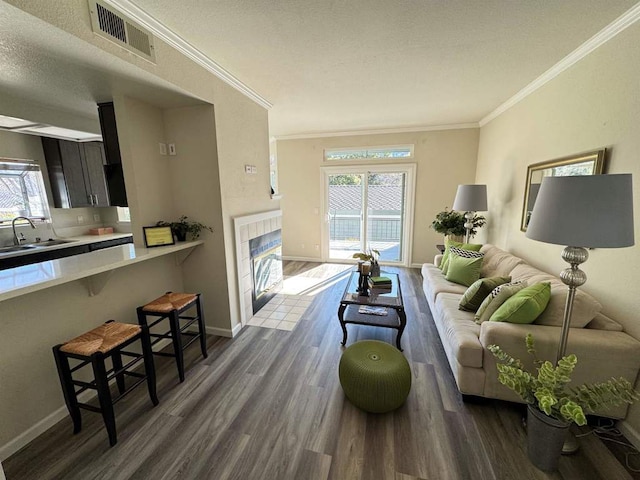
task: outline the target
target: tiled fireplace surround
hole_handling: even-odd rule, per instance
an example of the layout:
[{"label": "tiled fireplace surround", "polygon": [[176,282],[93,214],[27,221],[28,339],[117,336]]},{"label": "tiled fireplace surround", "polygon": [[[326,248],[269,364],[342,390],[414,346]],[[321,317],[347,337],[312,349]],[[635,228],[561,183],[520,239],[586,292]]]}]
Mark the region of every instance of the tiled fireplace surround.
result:
[{"label": "tiled fireplace surround", "polygon": [[252,284],[249,247],[249,240],[260,236],[267,233],[281,229],[282,219],[282,210],[276,210],[234,218],[235,235],[236,243],[236,253],[239,289],[240,293],[240,309],[241,323],[244,327],[253,316],[252,303]]}]

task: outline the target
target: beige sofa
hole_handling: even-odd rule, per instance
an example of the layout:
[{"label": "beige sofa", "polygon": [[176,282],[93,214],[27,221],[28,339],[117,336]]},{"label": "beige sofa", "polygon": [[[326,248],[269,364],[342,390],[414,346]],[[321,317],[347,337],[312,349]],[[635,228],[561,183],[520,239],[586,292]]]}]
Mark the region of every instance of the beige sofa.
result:
[{"label": "beige sofa", "polygon": [[[459,390],[462,394],[521,402],[517,395],[499,383],[497,376],[496,361],[486,347],[493,344],[500,345],[504,350],[533,368],[533,363],[525,348],[524,338],[527,332],[533,333],[539,358],[554,360],[557,353],[567,288],[560,279],[530,266],[523,260],[488,243],[479,250],[485,255],[481,272],[482,277],[511,275],[512,281],[525,280],[530,284],[542,281],[551,281],[551,300],[542,315],[532,325],[525,325],[487,321],[479,325],[474,322],[474,313],[459,310],[458,303],[467,287],[447,281],[435,264],[424,264],[422,268],[423,288],[448,360]],[[587,382],[591,383],[606,380],[613,376],[626,378],[634,384],[640,369],[640,342],[623,332],[622,326],[600,313],[602,307],[594,298],[579,289],[575,299],[567,351],[577,355],[578,363],[573,376],[573,383],[577,385]],[[600,413],[613,418],[625,418],[627,410],[626,405]]]}]

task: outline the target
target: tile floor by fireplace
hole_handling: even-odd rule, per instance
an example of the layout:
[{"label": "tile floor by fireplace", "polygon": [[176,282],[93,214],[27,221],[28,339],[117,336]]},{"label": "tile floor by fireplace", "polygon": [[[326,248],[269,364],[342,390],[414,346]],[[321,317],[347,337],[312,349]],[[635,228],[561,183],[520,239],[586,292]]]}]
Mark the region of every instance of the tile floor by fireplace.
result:
[{"label": "tile floor by fireplace", "polygon": [[312,296],[300,295],[277,294],[250,319],[247,323],[248,325],[292,331],[302,316],[313,300]]}]

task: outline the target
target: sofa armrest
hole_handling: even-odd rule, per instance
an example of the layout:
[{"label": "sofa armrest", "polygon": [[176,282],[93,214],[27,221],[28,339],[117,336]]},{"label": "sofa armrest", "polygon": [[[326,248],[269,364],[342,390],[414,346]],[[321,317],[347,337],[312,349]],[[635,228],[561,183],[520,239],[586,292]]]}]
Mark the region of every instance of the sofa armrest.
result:
[{"label": "sofa armrest", "polygon": [[[640,342],[623,332],[578,328],[571,328],[568,338],[567,353],[577,355],[578,362],[572,376],[571,385],[578,386],[584,383],[593,383],[605,381],[613,377],[623,377],[635,384],[640,368]],[[479,339],[483,347],[483,368],[486,374],[485,387],[485,396],[510,400],[517,398],[497,380],[496,360],[487,348],[490,344],[498,345],[510,355],[521,360],[531,371],[535,371],[532,356],[526,352],[525,337],[528,332],[533,335],[538,359],[555,362],[561,331],[560,327],[537,325],[522,325],[498,322],[482,322]],[[624,418],[628,406],[624,405],[605,412],[598,412],[615,418]]]},{"label": "sofa armrest", "polygon": [[443,256],[442,254],[438,254],[434,257],[434,261],[433,264],[437,267],[439,267],[442,261]]}]

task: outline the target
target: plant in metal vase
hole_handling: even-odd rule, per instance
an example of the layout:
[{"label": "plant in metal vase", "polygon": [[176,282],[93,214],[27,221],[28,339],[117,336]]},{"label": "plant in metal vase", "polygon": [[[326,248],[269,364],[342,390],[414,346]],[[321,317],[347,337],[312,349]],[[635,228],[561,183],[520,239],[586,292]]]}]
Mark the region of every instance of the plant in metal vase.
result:
[{"label": "plant in metal vase", "polygon": [[208,230],[209,232],[213,232],[212,228],[199,222],[189,221],[187,216],[182,215],[176,222],[169,222],[161,221],[157,222],[156,226],[170,226],[172,231],[176,236],[179,241],[185,241],[188,234],[193,241],[200,237],[200,233],[204,230]]},{"label": "plant in metal vase", "polygon": [[487,347],[497,359],[498,380],[519,395],[528,405],[528,455],[533,464],[542,470],[549,471],[556,470],[567,431],[572,422],[582,426],[587,423],[586,414],[591,414],[600,409],[616,406],[626,403],[630,404],[639,399],[640,395],[633,388],[630,382],[623,378],[612,378],[605,382],[570,387],[571,377],[578,360],[574,353],[561,358],[555,367],[550,361],[542,361],[537,358],[532,334],[527,334],[525,338],[527,352],[533,356],[537,374],[530,373],[519,359],[515,359],[495,344]]},{"label": "plant in metal vase", "polygon": [[[436,232],[446,236],[452,236],[461,237],[466,234],[466,229],[464,225],[466,221],[464,214],[464,212],[450,211],[445,209],[445,210],[438,213],[430,225]],[[470,231],[470,236],[472,237],[476,235],[477,229],[485,225],[486,221],[485,216],[475,214],[471,220],[473,227]]]}]

